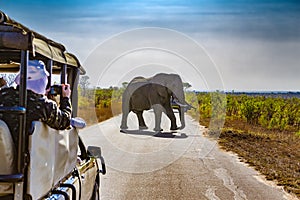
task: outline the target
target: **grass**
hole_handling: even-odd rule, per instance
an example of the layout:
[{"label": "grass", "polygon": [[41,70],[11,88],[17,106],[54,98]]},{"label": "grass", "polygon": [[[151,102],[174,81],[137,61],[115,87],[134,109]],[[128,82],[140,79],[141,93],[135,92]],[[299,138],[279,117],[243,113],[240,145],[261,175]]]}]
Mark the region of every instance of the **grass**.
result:
[{"label": "grass", "polygon": [[[300,195],[300,137],[293,132],[288,131],[284,131],[269,130],[260,126],[255,126],[247,124],[245,121],[233,119],[226,119],[226,122],[218,140],[219,145],[225,150],[234,152],[238,154],[243,162],[245,162],[252,166],[258,171],[265,176],[267,180],[271,180],[275,182],[280,186],[283,186],[286,191],[295,194],[299,199]],[[201,124],[208,125],[209,119],[202,120]]]},{"label": "grass", "polygon": [[79,108],[78,112],[78,116],[83,118],[87,123],[87,125],[92,125],[106,120],[112,117],[121,113],[121,104],[120,102],[118,103],[114,103],[113,105],[113,109],[110,105],[108,106],[92,107],[83,107]]}]

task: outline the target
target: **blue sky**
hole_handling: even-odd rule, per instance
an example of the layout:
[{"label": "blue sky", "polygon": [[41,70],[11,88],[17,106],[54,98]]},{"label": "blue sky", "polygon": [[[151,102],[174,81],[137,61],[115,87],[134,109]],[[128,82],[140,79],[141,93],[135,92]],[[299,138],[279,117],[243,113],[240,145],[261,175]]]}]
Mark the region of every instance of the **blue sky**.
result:
[{"label": "blue sky", "polygon": [[[99,50],[99,46],[111,39],[122,32],[145,27],[157,27],[174,30],[185,35],[200,44],[210,56],[217,68],[223,83],[223,89],[228,90],[299,90],[300,82],[299,76],[300,72],[300,2],[296,0],[282,1],[234,0],[230,1],[220,0],[204,0],[170,1],[152,0],[148,1],[136,0],[123,1],[119,0],[105,1],[94,0],[86,1],[73,0],[63,1],[44,1],[0,0],[0,9],[16,20],[56,41],[63,43],[69,51],[76,54],[83,64],[87,64],[86,68],[93,84],[99,84],[100,72],[96,75],[96,70],[87,63],[100,62],[91,56],[94,52]],[[201,86],[197,87],[196,80],[190,80],[187,73],[184,78],[199,90]],[[211,80],[217,77],[207,75],[204,79]],[[101,71],[106,67],[100,65],[97,70]],[[185,46],[181,41],[177,41],[179,46]],[[222,89],[220,88],[209,87],[206,89]],[[110,83],[103,83],[107,87]],[[116,49],[119,43],[115,43]],[[117,72],[111,72],[113,76]]]}]

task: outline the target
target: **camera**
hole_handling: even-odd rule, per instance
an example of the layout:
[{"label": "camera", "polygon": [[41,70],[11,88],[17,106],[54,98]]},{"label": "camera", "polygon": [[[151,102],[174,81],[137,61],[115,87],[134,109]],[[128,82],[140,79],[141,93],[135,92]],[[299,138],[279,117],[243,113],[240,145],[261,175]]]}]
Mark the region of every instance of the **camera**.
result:
[{"label": "camera", "polygon": [[48,92],[52,95],[61,95],[62,93],[62,86],[60,85],[54,85],[50,87],[50,92]]}]

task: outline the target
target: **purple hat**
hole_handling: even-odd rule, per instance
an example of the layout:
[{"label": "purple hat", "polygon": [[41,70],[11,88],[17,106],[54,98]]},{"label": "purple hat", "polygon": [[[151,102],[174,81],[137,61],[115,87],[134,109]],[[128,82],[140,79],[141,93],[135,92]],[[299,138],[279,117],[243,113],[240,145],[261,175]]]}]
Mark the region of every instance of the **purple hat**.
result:
[{"label": "purple hat", "polygon": [[[27,89],[31,90],[36,93],[39,94],[45,94],[46,92],[46,88],[48,81],[47,75],[48,77],[49,75],[48,71],[46,71],[44,62],[39,60],[30,60],[29,62],[28,60],[27,77]],[[20,75],[19,73],[15,79],[15,83],[19,85],[20,83]]]}]

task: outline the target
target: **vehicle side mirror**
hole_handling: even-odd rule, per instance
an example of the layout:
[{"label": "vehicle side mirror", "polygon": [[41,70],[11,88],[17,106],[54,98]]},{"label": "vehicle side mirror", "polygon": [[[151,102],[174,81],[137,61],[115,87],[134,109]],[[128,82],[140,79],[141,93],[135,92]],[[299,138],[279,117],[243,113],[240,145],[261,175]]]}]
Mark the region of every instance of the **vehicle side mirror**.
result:
[{"label": "vehicle side mirror", "polygon": [[101,165],[102,169],[101,170],[99,169],[98,173],[102,173],[104,176],[106,173],[106,167],[105,162],[103,156],[102,158],[101,148],[96,146],[88,146],[88,147],[87,151],[90,156],[96,158],[97,158],[101,161]]},{"label": "vehicle side mirror", "polygon": [[89,155],[96,158],[100,158],[102,156],[101,149],[100,147],[94,146],[88,146],[88,149],[87,150]]}]

